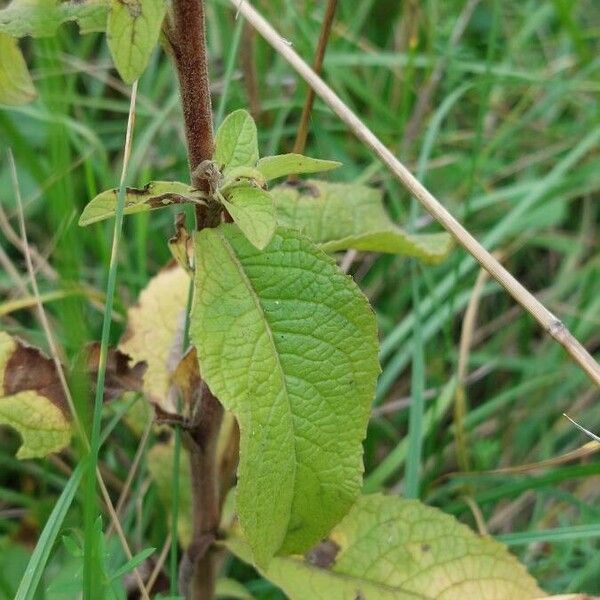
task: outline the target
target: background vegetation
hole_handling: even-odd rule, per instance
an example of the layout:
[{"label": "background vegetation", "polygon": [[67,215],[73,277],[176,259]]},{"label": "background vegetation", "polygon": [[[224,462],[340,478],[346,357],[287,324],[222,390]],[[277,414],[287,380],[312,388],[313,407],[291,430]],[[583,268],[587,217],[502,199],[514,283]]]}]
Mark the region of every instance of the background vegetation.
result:
[{"label": "background vegetation", "polygon": [[[600,5],[592,0],[376,1],[340,2],[324,66],[325,79],[477,237],[498,252],[504,264],[546,303],[597,356],[600,352],[600,257],[598,250],[600,167]],[[353,254],[340,257],[373,302],[380,323],[382,373],[366,445],[366,489],[413,495],[505,540],[548,592],[586,591],[600,594],[600,464],[592,451],[571,454],[589,441],[561,416],[564,411],[593,431],[600,431],[599,394],[562,351],[498,286],[485,278],[464,251],[457,249],[438,267],[425,266],[401,257]],[[118,182],[129,92],[115,75],[104,39],[66,26],[59,37],[25,42],[40,98],[26,107],[0,110],[0,260],[0,327],[44,348],[48,346],[34,313],[35,301],[27,287],[6,148],[14,151],[26,213],[28,238],[36,250],[39,283],[52,326],[67,359],[73,362],[86,342],[99,339],[111,241],[111,222],[80,229],[76,221],[87,200]],[[227,2],[209,2],[208,30],[217,121],[233,108],[251,107],[258,122],[262,154],[291,151],[306,90],[286,64],[260,39],[242,30]],[[0,598],[12,598],[37,537],[78,458],[76,449],[50,460],[18,462],[13,456],[20,440],[10,429],[0,429]],[[187,166],[177,88],[172,67],[159,53],[140,82],[136,128],[129,182],[135,185],[154,179],[186,180]],[[343,161],[344,167],[328,178],[371,183],[385,190],[390,215],[416,229],[438,230],[394,180],[317,99],[306,154]],[[127,217],[123,236],[113,343],[123,330],[124,314],[151,277],[170,259],[166,241],[173,229],[171,209]],[[143,465],[123,512],[123,528],[134,549],[164,546],[169,526],[156,491]],[[301,55],[311,60],[321,24],[324,2],[256,2]],[[138,449],[139,435],[120,420],[101,453],[103,473],[111,494],[118,497]],[[239,562],[224,565],[259,598],[278,597],[278,592]],[[73,557],[61,545],[51,557],[44,584],[65,578]],[[66,522],[77,539],[83,496],[72,507]],[[113,563],[124,564],[117,542],[107,540]],[[467,305],[478,313],[465,320]],[[122,414],[113,405],[106,417]],[[39,597],[70,597],[51,592]]]}]

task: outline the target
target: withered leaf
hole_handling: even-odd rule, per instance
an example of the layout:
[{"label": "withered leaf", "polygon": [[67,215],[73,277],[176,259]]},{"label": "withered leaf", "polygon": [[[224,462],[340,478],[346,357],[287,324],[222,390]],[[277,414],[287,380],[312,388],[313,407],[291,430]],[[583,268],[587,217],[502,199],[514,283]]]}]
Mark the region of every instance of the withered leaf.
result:
[{"label": "withered leaf", "polygon": [[[141,392],[143,387],[143,377],[148,365],[143,360],[130,366],[131,357],[115,348],[109,348],[107,362],[104,389],[104,402],[110,401],[119,398],[126,392]],[[87,371],[93,383],[97,380],[100,352],[100,346],[99,342],[92,342],[86,349]]]},{"label": "withered leaf", "polygon": [[66,402],[54,363],[40,351],[27,345],[4,332],[0,332],[0,424],[6,424],[17,430],[22,438],[22,444],[17,453],[17,458],[21,459],[39,457],[61,450],[69,443],[71,435],[71,425]]},{"label": "withered leaf", "polygon": [[[23,443],[17,454],[18,458],[41,457],[60,450],[69,444],[72,431],[72,421],[64,391],[54,361],[37,348],[28,345],[4,332],[0,332],[0,424],[6,424],[17,430],[23,439]],[[140,362],[130,367],[130,357],[117,350],[109,349],[104,394],[105,402],[114,399],[129,391],[142,391],[142,379],[146,365]],[[99,344],[91,344],[86,350],[84,366],[91,382],[95,382],[97,378],[100,349]]]},{"label": "withered leaf", "polygon": [[178,213],[175,222],[175,235],[169,239],[168,243],[169,249],[173,257],[182,268],[190,274],[192,271],[190,258],[193,252],[192,239],[185,226],[185,213]]},{"label": "withered leaf", "polygon": [[143,390],[148,399],[167,413],[176,413],[176,403],[169,392],[171,385],[171,376],[182,357],[182,344],[185,321],[185,310],[189,291],[190,279],[186,271],[173,262],[163,269],[152,279],[141,293],[137,303],[128,310],[127,328],[118,348],[136,361],[145,361],[148,367],[143,378]]}]

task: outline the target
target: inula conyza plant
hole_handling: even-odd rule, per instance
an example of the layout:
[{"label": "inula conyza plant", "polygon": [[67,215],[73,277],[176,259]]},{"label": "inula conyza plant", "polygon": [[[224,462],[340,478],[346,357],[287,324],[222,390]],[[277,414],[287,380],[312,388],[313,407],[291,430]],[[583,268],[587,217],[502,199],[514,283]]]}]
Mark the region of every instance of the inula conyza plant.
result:
[{"label": "inula conyza plant", "polygon": [[[338,169],[339,162],[293,154],[260,157],[255,121],[245,109],[236,110],[223,121],[214,137],[200,98],[192,93],[206,59],[202,38],[194,28],[202,0],[111,0],[15,0],[0,13],[0,103],[19,104],[32,100],[36,92],[16,39],[54,35],[62,22],[77,21],[82,33],[105,30],[113,60],[124,81],[131,84],[141,76],[159,39],[176,65],[181,89],[190,159],[190,182],[152,181],[141,189],[121,187],[103,192],[89,202],[79,219],[80,225],[92,227],[101,220],[177,205],[193,207],[197,218],[193,227],[178,215],[175,236],[168,241],[174,260],[154,277],[128,312],[127,328],[118,348],[109,352],[105,341],[88,349],[84,363],[92,381],[98,378],[101,400],[109,401],[129,392],[142,392],[164,433],[149,451],[148,467],[166,509],[176,504],[179,514],[177,531],[172,533],[186,551],[179,564],[179,593],[190,598],[211,598],[219,588],[218,565],[227,551],[253,565],[292,599],[369,600],[421,598],[525,599],[543,595],[535,582],[499,542],[476,534],[441,511],[398,496],[362,495],[362,448],[379,370],[376,316],[356,283],[339,268],[332,253],[351,249],[405,255],[428,262],[441,262],[451,249],[450,237],[446,233],[417,234],[400,229],[389,219],[377,188],[297,177]],[[16,338],[0,332],[0,422],[16,428],[24,439],[17,458],[39,458],[67,447],[74,432],[98,447],[100,433],[84,422],[81,432],[54,362]],[[83,579],[75,581],[71,597],[122,598],[114,582],[143,562],[153,550],[134,556],[120,572],[105,572],[102,524],[95,509],[82,551],[70,537],[65,542],[84,563]],[[66,491],[35,557],[42,569],[74,493],[73,485]],[[189,460],[177,462],[173,437],[165,440],[164,427],[180,431]],[[83,463],[94,491],[97,455],[84,453]],[[22,598],[32,598],[41,577],[32,575],[22,584]],[[180,497],[173,499],[170,485],[174,471],[180,476]],[[198,49],[198,64],[185,61]]]}]

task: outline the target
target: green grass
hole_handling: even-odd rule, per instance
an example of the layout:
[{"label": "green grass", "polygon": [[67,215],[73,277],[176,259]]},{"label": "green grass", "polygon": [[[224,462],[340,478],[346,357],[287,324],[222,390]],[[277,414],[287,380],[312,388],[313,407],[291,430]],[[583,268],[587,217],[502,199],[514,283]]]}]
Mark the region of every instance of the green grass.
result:
[{"label": "green grass", "polygon": [[[501,251],[503,264],[557,313],[596,356],[600,355],[600,261],[598,250],[600,175],[600,8],[597,2],[514,0],[479,3],[459,43],[448,42],[464,2],[433,0],[418,4],[415,45],[402,38],[404,3],[373,1],[340,4],[323,76],[387,145],[397,151],[418,97],[439,60],[448,60],[416,139],[400,157],[487,248]],[[468,489],[491,532],[507,543],[549,592],[600,592],[598,509],[600,464],[595,456],[522,474],[488,474],[492,469],[554,459],[588,442],[562,415],[564,411],[593,432],[600,432],[599,394],[564,353],[494,282],[484,284],[468,367],[468,411],[464,419],[472,473],[458,473],[452,412],[462,317],[479,270],[475,261],[459,248],[440,266],[422,266],[400,257],[359,255],[350,269],[374,305],[380,326],[382,373],[365,449],[366,488],[418,496],[474,526],[475,520],[463,496]],[[127,89],[114,85],[107,47],[101,36],[80,37],[68,26],[58,38],[24,44],[40,96],[31,106],[0,110],[0,203],[17,229],[5,147],[15,152],[30,240],[57,273],[38,272],[38,282],[56,337],[70,363],[87,341],[101,339],[104,308],[110,307],[109,267],[113,222],[78,228],[78,212],[98,191],[118,185],[128,107]],[[85,495],[73,489],[85,452],[77,446],[56,461],[17,462],[13,456],[19,441],[10,429],[0,428],[0,572],[18,564],[21,574],[0,579],[0,598],[14,599],[20,584],[24,594],[39,577],[38,593],[18,598],[54,598],[46,589],[72,562],[60,541],[66,531],[83,540]],[[164,54],[157,54],[140,82],[136,128],[127,182],[140,185],[151,179],[186,179],[187,165],[174,72]],[[395,179],[349,134],[330,111],[317,99],[306,154],[343,161],[345,166],[329,178],[364,181],[384,189],[389,212],[401,223],[430,231],[439,229],[410,199]],[[172,233],[173,211],[167,209],[124,219],[110,331],[103,332],[112,346],[123,332],[125,312],[149,280],[171,258],[165,241]],[[306,88],[262,40],[255,39],[255,54],[262,111],[258,121],[262,154],[291,150]],[[226,2],[210,3],[208,25],[215,112],[219,117],[248,103],[239,63],[241,27]],[[121,521],[134,553],[164,546],[173,512],[162,505],[144,470],[135,481]],[[125,423],[123,403],[105,409],[99,459],[115,502],[140,439]],[[321,23],[320,3],[263,2],[265,13],[302,56],[311,60]],[[2,308],[23,297],[8,272],[0,269],[0,328],[47,349],[33,304],[3,314]],[[242,579],[258,598],[278,597],[272,587],[237,561],[228,560],[223,572]],[[128,561],[113,537],[102,541],[109,550],[107,572],[115,573]],[[0,231],[0,244],[21,276],[27,274],[21,252]],[[85,423],[91,423],[92,403],[84,385],[75,400]],[[91,539],[95,519],[89,518],[87,532]],[[22,579],[28,561],[34,570]]]}]

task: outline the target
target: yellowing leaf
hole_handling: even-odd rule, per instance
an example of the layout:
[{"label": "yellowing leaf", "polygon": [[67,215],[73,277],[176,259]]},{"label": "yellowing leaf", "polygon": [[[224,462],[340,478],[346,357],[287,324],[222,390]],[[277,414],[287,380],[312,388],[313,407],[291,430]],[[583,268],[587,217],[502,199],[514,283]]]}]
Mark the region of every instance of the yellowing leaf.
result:
[{"label": "yellowing leaf", "polygon": [[[173,204],[179,204],[193,201],[198,195],[198,191],[186,183],[163,181],[155,181],[149,183],[142,189],[128,187],[126,191],[124,213],[126,215],[158,209]],[[113,217],[116,211],[118,196],[118,189],[111,189],[103,192],[98,195],[86,205],[79,219],[79,225],[84,226]]]},{"label": "yellowing leaf", "polygon": [[151,55],[157,43],[166,11],[166,0],[112,0],[107,25],[107,35],[108,43],[116,68],[125,82],[130,84],[140,77],[147,65]]},{"label": "yellowing leaf", "polygon": [[136,362],[141,361],[147,362],[147,369],[143,378],[143,387],[146,395],[166,412],[177,413],[175,403],[169,394],[171,374],[181,359],[182,349],[182,339],[190,278],[181,267],[173,265],[162,270],[153,278],[141,293],[137,304],[128,310],[127,329],[118,347]]},{"label": "yellowing leaf", "polygon": [[5,333],[0,331],[0,424],[6,424],[17,430],[22,438],[22,445],[17,453],[17,458],[22,459],[41,457],[60,450],[69,444],[71,436],[71,425],[57,375],[53,363],[36,349],[25,346]]},{"label": "yellowing leaf", "polygon": [[[299,557],[274,558],[267,569],[262,570],[265,577],[280,587],[291,600],[355,600],[501,600],[531,600],[545,595],[515,558],[499,543],[488,537],[479,536],[450,516],[417,501],[381,495],[362,496],[349,513],[334,529],[327,540],[311,552],[306,560]],[[242,559],[251,562],[251,553],[243,541],[233,538],[227,542],[228,548]]]},{"label": "yellowing leaf", "polygon": [[6,34],[0,33],[0,104],[13,105],[20,105],[29,102],[35,98],[36,92],[25,62],[16,40]]},{"label": "yellowing leaf", "polygon": [[285,184],[274,188],[270,192],[275,201],[278,223],[299,230],[321,246],[323,250],[330,252],[351,248],[367,251],[393,253],[416,257],[428,262],[439,262],[448,254],[452,245],[452,238],[447,233],[419,234],[410,234],[395,225],[386,214],[379,190],[360,185],[308,181],[301,186]]},{"label": "yellowing leaf", "polygon": [[227,116],[219,128],[215,138],[215,147],[214,160],[220,169],[226,171],[238,167],[254,167],[258,159],[258,153],[257,132],[255,122],[247,111],[241,109],[233,112]]},{"label": "yellowing leaf", "polygon": [[9,425],[18,431],[22,437],[23,442],[16,456],[20,459],[43,457],[50,453],[59,451],[69,444],[71,437],[71,426],[63,412],[48,399],[32,391],[25,391],[0,399],[0,423]]},{"label": "yellowing leaf", "polygon": [[251,546],[255,561],[264,566],[276,552],[301,552],[322,538],[352,505],[360,490],[362,475],[362,445],[379,368],[377,358],[377,338],[374,314],[356,284],[339,270],[333,261],[303,236],[293,230],[279,229],[263,252],[252,246],[233,223],[202,231],[196,238],[196,271],[190,333],[198,354],[202,377],[219,400],[236,415],[240,429],[240,458],[236,499],[240,523]]},{"label": "yellowing leaf", "polygon": [[[164,507],[165,513],[170,515],[172,504],[172,479],[174,463],[174,450],[172,444],[156,444],[149,450],[147,463],[149,472],[156,487],[158,496]],[[187,547],[191,541],[192,529],[191,506],[192,502],[191,497],[190,469],[188,459],[182,452],[179,463],[179,503],[177,533],[179,541],[183,547]]]},{"label": "yellowing leaf", "polygon": [[257,164],[257,168],[267,181],[292,174],[305,174],[326,171],[339,167],[342,164],[336,161],[316,159],[293,153],[265,157],[260,159]]},{"label": "yellowing leaf", "polygon": [[275,211],[273,200],[268,192],[250,185],[239,185],[229,189],[223,203],[233,219],[250,242],[259,249],[263,249],[272,239],[276,226]]}]

